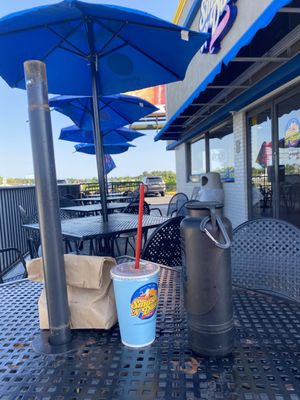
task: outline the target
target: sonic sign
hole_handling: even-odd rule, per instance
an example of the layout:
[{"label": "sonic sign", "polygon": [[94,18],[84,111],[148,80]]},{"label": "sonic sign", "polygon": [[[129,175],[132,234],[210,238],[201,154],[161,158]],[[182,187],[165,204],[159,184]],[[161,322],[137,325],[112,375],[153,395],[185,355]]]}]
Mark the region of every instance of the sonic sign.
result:
[{"label": "sonic sign", "polygon": [[211,38],[204,44],[201,50],[202,53],[208,53],[214,54],[219,52],[221,42],[231,28],[237,16],[237,8],[235,4],[237,0],[202,0],[200,11],[200,15],[199,30],[203,32],[207,32],[211,34]]}]

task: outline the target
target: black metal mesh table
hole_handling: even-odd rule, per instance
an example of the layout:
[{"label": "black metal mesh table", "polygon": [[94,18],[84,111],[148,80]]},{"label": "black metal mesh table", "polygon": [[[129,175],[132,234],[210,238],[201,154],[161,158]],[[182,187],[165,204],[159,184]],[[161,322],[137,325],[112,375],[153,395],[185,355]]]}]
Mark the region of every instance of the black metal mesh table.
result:
[{"label": "black metal mesh table", "polygon": [[[104,224],[102,216],[97,216],[82,218],[78,218],[66,219],[61,221],[63,237],[64,236],[68,238],[85,240],[104,237],[111,237],[123,233],[133,232],[137,230],[138,216],[135,214],[119,213],[108,215],[108,223]],[[164,222],[169,218],[149,215],[143,215],[143,230],[156,227]],[[39,224],[25,224],[24,227],[27,229],[39,230]]]},{"label": "black metal mesh table", "polygon": [[[93,197],[78,198],[73,200],[81,204],[94,203],[100,203],[100,197],[98,196],[91,196]],[[112,202],[125,201],[130,202],[133,198],[134,197],[119,195],[117,195],[112,196],[107,196],[106,201],[108,202]]]},{"label": "black metal mesh table", "polygon": [[[103,209],[100,203],[96,204],[91,204],[75,206],[65,207],[61,207],[62,210],[67,211],[70,213],[81,214],[85,214],[87,215],[92,213],[99,212]],[[129,203],[123,202],[113,202],[107,204],[107,209],[110,211],[121,210],[125,208],[129,205]]]},{"label": "black metal mesh table", "polygon": [[299,305],[279,298],[240,289],[234,291],[236,338],[235,350],[232,356],[219,359],[205,359],[193,355],[188,347],[185,315],[180,280],[180,274],[169,270],[162,270],[160,284],[160,299],[158,313],[157,338],[154,344],[147,348],[135,350],[124,347],[120,342],[118,326],[109,331],[80,331],[75,334],[81,336],[84,343],[80,349],[63,355],[53,356],[45,356],[34,353],[30,344],[38,330],[37,300],[42,286],[26,281],[14,284],[0,286],[1,317],[0,322],[0,400],[44,400],[83,399],[87,400],[168,399],[179,399],[192,400],[196,399],[279,400],[300,400],[300,312]]}]

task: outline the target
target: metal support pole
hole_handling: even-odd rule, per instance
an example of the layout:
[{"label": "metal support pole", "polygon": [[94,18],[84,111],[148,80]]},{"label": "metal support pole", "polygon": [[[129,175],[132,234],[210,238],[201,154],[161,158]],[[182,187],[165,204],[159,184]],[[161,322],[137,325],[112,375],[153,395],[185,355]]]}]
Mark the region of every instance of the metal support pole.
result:
[{"label": "metal support pole", "polygon": [[107,198],[109,196],[109,192],[108,181],[108,175],[109,174],[105,173],[105,178],[106,192]]},{"label": "metal support pole", "polygon": [[93,114],[93,131],[97,165],[99,189],[101,200],[102,216],[104,224],[108,222],[108,216],[106,196],[106,188],[105,175],[104,160],[103,139],[101,131],[100,123],[99,110],[99,97],[98,72],[98,58],[97,54],[95,50],[95,42],[93,28],[93,23],[88,20],[87,25],[88,38],[91,56],[90,57],[91,76],[92,90]]},{"label": "metal support pole", "polygon": [[104,162],[103,139],[100,125],[99,108],[99,104],[98,100],[99,96],[98,91],[97,74],[96,67],[94,62],[91,63],[92,85],[93,114],[93,128],[95,148],[98,174],[99,189],[101,200],[102,213],[103,221],[106,222],[108,221],[108,217],[106,195],[106,188],[105,175]]},{"label": "metal support pole", "polygon": [[32,147],[40,229],[42,248],[44,274],[50,333],[48,342],[52,345],[63,345],[69,343],[71,339],[66,282],[63,254],[62,238],[55,164],[51,122],[48,100],[48,90],[45,64],[39,61],[28,61],[24,63],[25,78],[28,100],[29,117]]}]

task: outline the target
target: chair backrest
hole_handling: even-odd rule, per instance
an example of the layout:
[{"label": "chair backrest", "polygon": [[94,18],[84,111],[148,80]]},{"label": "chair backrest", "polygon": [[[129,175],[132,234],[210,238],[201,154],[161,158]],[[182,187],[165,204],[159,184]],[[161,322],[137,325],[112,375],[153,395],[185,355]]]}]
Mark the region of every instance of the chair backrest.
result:
[{"label": "chair backrest", "polygon": [[[41,244],[41,240],[39,231],[30,230],[26,230],[26,234],[28,249],[29,249],[30,257],[33,258],[39,257],[39,248]],[[39,213],[35,212],[29,216],[27,212],[23,207],[24,206],[19,205],[18,207],[21,219],[22,226],[24,224],[28,224],[37,223],[39,222],[38,218],[38,214]]]},{"label": "chair backrest", "polygon": [[125,190],[122,194],[122,196],[125,196],[130,198],[134,196],[133,195],[134,193],[132,191],[128,190],[126,192]]},{"label": "chair backrest", "polygon": [[[37,223],[39,222],[38,213],[36,212],[30,215],[28,215],[26,210],[20,205],[18,206],[22,224],[30,224]],[[60,218],[61,220],[73,218],[73,215],[69,214],[67,211],[63,210],[60,209],[59,212]]]},{"label": "chair backrest", "polygon": [[178,193],[174,195],[173,196],[170,200],[167,211],[167,216],[171,217],[175,215],[176,213],[181,207],[185,202],[189,200],[186,194],[184,193]]},{"label": "chair backrest", "polygon": [[67,198],[73,200],[76,198],[74,195],[70,194],[66,194],[62,197]]},{"label": "chair backrest", "polygon": [[[127,207],[122,211],[123,213],[138,214],[139,210],[139,202],[135,200],[133,200],[133,201],[129,203]],[[145,215],[149,215],[150,213],[150,207],[148,203],[144,201],[144,213]]]},{"label": "chair backrest", "polygon": [[60,197],[59,202],[59,206],[62,207],[69,207],[76,206],[77,204],[75,200],[65,196],[64,197]]},{"label": "chair backrest", "polygon": [[[4,283],[10,281],[27,277],[27,273],[25,261],[21,252],[16,248],[7,248],[3,249],[0,249],[0,283]],[[16,260],[13,264],[3,269],[3,265],[1,262],[5,257],[12,257]]]},{"label": "chair backrest", "polygon": [[180,233],[180,224],[183,218],[184,217],[175,217],[168,220],[156,229],[149,238],[146,243],[143,250],[141,257],[142,259],[151,261],[172,267],[181,266],[182,264],[181,253],[181,249],[182,245]]},{"label": "chair backrest", "polygon": [[22,205],[18,205],[18,207],[21,219],[22,224],[25,224],[38,223],[38,213],[36,212],[30,215],[28,215],[27,211],[24,209]]},{"label": "chair backrest", "polygon": [[28,217],[26,212],[24,208],[20,205],[18,205],[19,215],[20,213],[21,222],[22,224],[26,224],[28,221]]},{"label": "chair backrest", "polygon": [[191,200],[196,200],[197,198],[198,193],[200,189],[200,186],[197,186],[193,188],[193,191],[191,196]]},{"label": "chair backrest", "polygon": [[299,206],[300,196],[300,183],[298,182],[293,184],[292,184],[289,190],[289,193],[288,198],[290,203],[291,203],[290,207],[292,208],[297,207],[297,203]]},{"label": "chair backrest", "polygon": [[[39,249],[41,242],[40,232],[35,230],[26,230],[26,234],[28,247],[31,258],[39,257]],[[27,224],[39,223],[38,213],[36,212],[30,215],[26,211],[20,204],[18,207],[21,219],[22,225]],[[76,214],[72,215],[68,212],[64,210],[59,209],[60,220],[63,220],[72,218],[76,218]]]},{"label": "chair backrest", "polygon": [[135,201],[139,201],[139,197],[140,193],[139,189],[134,190],[131,194],[131,199]]},{"label": "chair backrest", "polygon": [[253,289],[270,290],[291,298],[300,302],[300,229],[289,223],[281,220],[269,218],[261,218],[248,221],[236,228],[233,233],[233,240],[231,252],[233,283],[245,287]]},{"label": "chair backrest", "polygon": [[137,201],[138,199],[138,197],[136,193],[132,191],[128,190],[124,192],[123,191],[122,196],[125,196],[129,199],[123,199],[119,201],[122,202],[128,202],[128,201],[132,202],[133,200]]}]

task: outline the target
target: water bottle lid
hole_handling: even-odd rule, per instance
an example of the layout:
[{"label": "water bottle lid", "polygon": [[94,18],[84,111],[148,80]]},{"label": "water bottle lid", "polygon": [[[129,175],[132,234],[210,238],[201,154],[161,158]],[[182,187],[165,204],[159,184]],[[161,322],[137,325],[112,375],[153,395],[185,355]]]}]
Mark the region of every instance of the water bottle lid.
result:
[{"label": "water bottle lid", "polygon": [[225,207],[224,206],[224,204],[220,202],[216,201],[209,201],[205,202],[197,201],[193,203],[186,204],[186,208],[189,209],[195,209],[199,210],[204,209],[209,209],[213,207],[217,209]]}]

